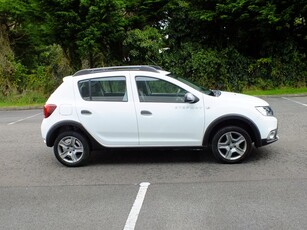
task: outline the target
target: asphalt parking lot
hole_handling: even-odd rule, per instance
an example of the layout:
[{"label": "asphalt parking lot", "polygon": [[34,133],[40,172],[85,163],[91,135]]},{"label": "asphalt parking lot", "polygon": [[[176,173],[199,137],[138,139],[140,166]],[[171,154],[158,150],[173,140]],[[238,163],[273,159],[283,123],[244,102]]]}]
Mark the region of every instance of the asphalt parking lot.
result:
[{"label": "asphalt parking lot", "polygon": [[52,149],[45,146],[40,135],[40,124],[43,116],[41,110],[0,111],[0,229],[163,229],[307,229],[307,97],[285,97],[265,97],[271,105],[279,122],[279,142],[254,150],[250,157],[242,164],[228,165],[216,163],[210,154],[197,151],[143,151],[114,150],[93,153],[88,166],[77,168],[68,168],[59,164],[53,155]]}]

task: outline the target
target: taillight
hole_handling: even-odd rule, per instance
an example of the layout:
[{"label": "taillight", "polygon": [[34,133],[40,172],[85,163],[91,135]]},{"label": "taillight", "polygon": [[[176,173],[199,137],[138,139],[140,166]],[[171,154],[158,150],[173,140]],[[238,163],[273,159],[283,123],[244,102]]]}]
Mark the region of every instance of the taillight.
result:
[{"label": "taillight", "polygon": [[53,104],[47,104],[45,105],[44,106],[44,117],[47,118],[53,113],[57,106]]}]

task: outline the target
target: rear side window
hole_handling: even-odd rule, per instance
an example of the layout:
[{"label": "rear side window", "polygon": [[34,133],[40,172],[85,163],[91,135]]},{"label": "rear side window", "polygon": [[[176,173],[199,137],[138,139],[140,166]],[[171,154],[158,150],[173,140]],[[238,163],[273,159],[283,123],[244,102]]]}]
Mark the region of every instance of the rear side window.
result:
[{"label": "rear side window", "polygon": [[78,85],[81,96],[84,100],[91,101],[118,101],[120,102],[124,101],[124,102],[128,101],[128,99],[126,89],[126,78],[122,76],[114,77],[108,77],[92,79],[85,80],[79,81]]}]

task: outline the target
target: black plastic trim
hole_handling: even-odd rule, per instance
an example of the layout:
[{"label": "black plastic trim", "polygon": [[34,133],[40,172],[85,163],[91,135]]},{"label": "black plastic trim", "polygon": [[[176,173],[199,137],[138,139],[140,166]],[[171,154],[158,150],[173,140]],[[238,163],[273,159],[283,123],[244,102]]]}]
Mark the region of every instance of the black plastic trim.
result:
[{"label": "black plastic trim", "polygon": [[[262,139],[261,142],[261,146],[264,146],[275,142],[279,139],[277,138],[273,140],[269,140],[269,141],[266,139]],[[259,145],[258,147],[260,147]]]},{"label": "black plastic trim", "polygon": [[[203,141],[203,146],[207,148],[210,144],[210,138],[212,138],[212,133],[215,129],[221,125],[225,124],[226,125],[235,125],[237,124],[232,124],[232,122],[240,122],[244,127],[244,124],[248,126],[251,130],[254,138],[252,138],[254,142],[256,147],[258,147],[262,146],[262,142],[261,137],[259,130],[254,122],[248,118],[247,117],[234,114],[230,114],[232,115],[226,115],[218,118],[212,122],[206,130],[205,133]],[[230,121],[229,122],[229,123],[226,122]]]},{"label": "black plastic trim", "polygon": [[95,140],[83,126],[83,125],[75,121],[61,121],[63,122],[56,123],[49,131],[46,136],[46,144],[48,147],[52,147],[53,146],[58,133],[61,128],[68,127],[73,129],[71,130],[80,130],[83,135],[90,141],[90,145],[92,150],[95,149],[100,149],[105,147],[103,146]]}]

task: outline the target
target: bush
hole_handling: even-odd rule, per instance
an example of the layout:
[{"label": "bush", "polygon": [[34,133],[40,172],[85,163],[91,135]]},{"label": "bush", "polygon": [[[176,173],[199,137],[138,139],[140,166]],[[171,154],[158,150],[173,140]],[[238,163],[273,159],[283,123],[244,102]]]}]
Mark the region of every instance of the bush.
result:
[{"label": "bush", "polygon": [[186,77],[193,81],[198,83],[205,87],[210,88],[241,92],[245,89],[258,88],[265,90],[286,86],[295,87],[299,87],[306,86],[307,72],[306,55],[300,53],[292,46],[285,48],[279,53],[276,52],[274,56],[261,58],[257,59],[244,56],[237,50],[233,47],[229,47],[221,50],[212,48],[202,47],[196,44],[186,43],[181,46],[180,49],[176,49],[163,53],[162,60],[162,66],[180,76]]},{"label": "bush", "polygon": [[274,56],[269,57],[265,58],[261,58],[253,61],[249,66],[249,76],[250,76],[247,87],[255,86],[264,90],[269,89],[277,88],[285,86],[290,87],[303,87],[307,85],[307,70],[306,55],[301,53],[292,45],[288,45],[275,52]]},{"label": "bush", "polygon": [[31,74],[28,75],[28,88],[32,90],[41,90],[46,94],[50,94],[62,81],[63,77],[67,76],[73,73],[73,70],[67,58],[66,58],[62,49],[59,45],[52,45],[41,48],[41,52],[38,58],[39,65],[36,66],[36,69],[32,70]]},{"label": "bush", "polygon": [[164,65],[169,69],[179,75],[187,78],[205,87],[210,88],[235,91],[242,91],[247,82],[248,65],[250,60],[241,55],[237,50],[231,47],[221,50],[200,47],[194,44],[184,44],[180,50],[169,51],[168,54],[164,54]]},{"label": "bush", "polygon": [[5,53],[0,53],[0,59],[1,63],[0,68],[0,100],[20,104],[26,104],[40,103],[62,82],[62,78],[72,73],[73,72],[60,46],[56,45],[51,45],[40,48],[41,52],[36,61],[37,65],[32,70],[15,60],[12,51]]}]

